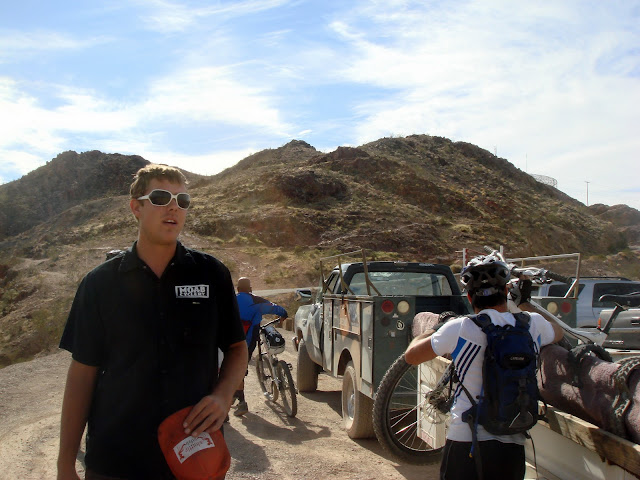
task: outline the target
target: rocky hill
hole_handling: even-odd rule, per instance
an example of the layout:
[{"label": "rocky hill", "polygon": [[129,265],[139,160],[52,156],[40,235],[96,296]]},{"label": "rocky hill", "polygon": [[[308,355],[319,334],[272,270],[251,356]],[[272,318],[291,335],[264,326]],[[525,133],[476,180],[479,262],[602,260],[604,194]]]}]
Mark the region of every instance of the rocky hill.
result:
[{"label": "rocky hill", "polygon": [[[235,278],[243,274],[254,278],[254,289],[305,286],[317,283],[317,258],[365,247],[377,258],[416,260],[457,264],[461,247],[480,249],[482,245],[504,245],[510,256],[582,252],[584,274],[614,274],[640,278],[640,258],[629,246],[639,244],[639,212],[624,205],[587,207],[559,191],[538,182],[507,161],[473,145],[421,134],[402,138],[385,138],[355,148],[343,147],[324,154],[305,142],[294,140],[281,147],[257,152],[216,176],[205,177],[186,172],[194,201],[183,236],[184,243],[217,255],[230,267]],[[128,189],[132,174],[148,161],[140,157],[94,152],[65,152],[25,177],[0,187],[0,200],[13,208],[4,208],[0,219],[0,366],[34,356],[55,346],[79,279],[102,260],[107,250],[129,246],[136,237],[136,224],[128,209]]]}]

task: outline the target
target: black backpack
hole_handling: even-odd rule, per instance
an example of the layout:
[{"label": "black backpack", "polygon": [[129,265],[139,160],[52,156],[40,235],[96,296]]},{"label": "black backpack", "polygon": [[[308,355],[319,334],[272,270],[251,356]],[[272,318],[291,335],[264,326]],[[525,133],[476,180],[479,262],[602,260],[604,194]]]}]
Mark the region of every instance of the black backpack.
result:
[{"label": "black backpack", "polygon": [[463,387],[473,406],[463,414],[463,419],[469,423],[475,438],[478,423],[490,433],[500,435],[510,435],[520,433],[525,433],[535,425],[538,419],[538,406],[539,394],[536,375],[539,363],[539,351],[529,332],[530,316],[525,313],[515,313],[515,326],[508,325],[502,326],[494,325],[486,314],[468,317],[487,335],[487,345],[484,359],[482,389],[477,401],[471,397],[468,391]]}]

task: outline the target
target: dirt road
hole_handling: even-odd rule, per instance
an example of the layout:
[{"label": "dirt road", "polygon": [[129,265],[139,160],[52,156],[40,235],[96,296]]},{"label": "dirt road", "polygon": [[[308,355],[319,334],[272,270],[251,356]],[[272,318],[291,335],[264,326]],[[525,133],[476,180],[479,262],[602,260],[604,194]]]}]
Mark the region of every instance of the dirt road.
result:
[{"label": "dirt road", "polygon": [[[270,404],[263,399],[256,378],[252,361],[246,389],[250,412],[243,418],[231,417],[230,423],[224,429],[232,457],[232,463],[226,479],[276,480],[299,479],[327,479],[344,480],[389,479],[427,480],[438,478],[438,466],[412,466],[399,464],[388,457],[374,439],[356,441],[349,439],[342,427],[340,399],[341,381],[324,375],[320,376],[318,393],[298,395],[298,413],[296,419],[287,417],[280,403]],[[70,358],[69,353],[62,352],[25,363],[10,366],[0,370],[0,480],[43,480],[56,479],[55,465],[58,446],[59,418],[66,373]],[[291,344],[291,333],[281,329],[287,341],[287,350],[279,357],[293,364],[295,377],[295,352]],[[77,467],[82,470],[80,460]]]}]

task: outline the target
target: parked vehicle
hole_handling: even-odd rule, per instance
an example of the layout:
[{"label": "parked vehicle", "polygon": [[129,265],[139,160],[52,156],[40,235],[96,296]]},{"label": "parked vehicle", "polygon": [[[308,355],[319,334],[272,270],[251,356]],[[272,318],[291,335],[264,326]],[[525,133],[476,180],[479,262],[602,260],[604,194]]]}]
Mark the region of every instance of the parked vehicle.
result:
[{"label": "parked vehicle", "polygon": [[614,313],[617,314],[615,320],[607,338],[604,343],[604,347],[625,350],[639,350],[634,353],[640,353],[640,292],[636,295],[620,296],[603,300],[613,301],[621,306],[611,309],[603,309],[600,313],[598,321],[598,328],[600,328],[608,322]]},{"label": "parked vehicle", "polygon": [[[577,304],[577,308],[576,325],[570,326],[585,327],[596,327],[599,316],[603,309],[613,309],[616,305],[609,301],[601,301],[600,298],[604,295],[624,295],[636,292],[640,292],[640,282],[631,280],[623,277],[581,277],[579,279],[579,290]],[[552,281],[552,283],[540,285],[536,294],[537,297],[564,297],[569,290],[570,286],[565,283]]]},{"label": "parked vehicle", "polygon": [[[411,338],[411,326],[415,314],[426,311],[440,313],[448,310],[465,315],[471,312],[467,299],[463,296],[449,266],[433,264],[366,260],[364,250],[321,259],[320,265],[321,276],[319,289],[311,304],[301,306],[296,313],[294,327],[298,344],[297,386],[301,392],[312,392],[317,389],[319,372],[323,371],[332,376],[343,376],[342,397],[342,413],[346,430],[351,438],[373,437],[372,408],[378,387],[385,373],[393,362],[407,347]],[[414,431],[402,432],[402,448],[417,450],[427,448]],[[344,259],[357,254],[362,256],[362,261],[344,263]],[[310,298],[312,293],[303,289],[297,297]],[[407,398],[415,406],[415,395]],[[326,273],[327,262],[334,267]]]}]

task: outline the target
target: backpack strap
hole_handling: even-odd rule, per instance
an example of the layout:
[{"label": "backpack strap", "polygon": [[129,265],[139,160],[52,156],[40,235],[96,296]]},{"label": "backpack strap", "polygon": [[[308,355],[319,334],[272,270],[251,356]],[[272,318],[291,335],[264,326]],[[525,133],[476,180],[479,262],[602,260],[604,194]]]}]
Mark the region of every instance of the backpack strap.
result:
[{"label": "backpack strap", "polygon": [[493,328],[493,324],[490,318],[487,314],[480,314],[476,315],[470,315],[466,317],[472,320],[485,334]]},{"label": "backpack strap", "polygon": [[525,312],[519,312],[517,313],[513,313],[516,322],[516,326],[518,326],[521,328],[529,329],[531,318],[529,314]]}]

